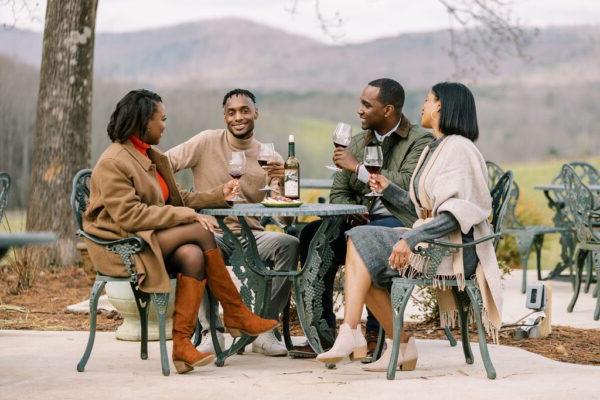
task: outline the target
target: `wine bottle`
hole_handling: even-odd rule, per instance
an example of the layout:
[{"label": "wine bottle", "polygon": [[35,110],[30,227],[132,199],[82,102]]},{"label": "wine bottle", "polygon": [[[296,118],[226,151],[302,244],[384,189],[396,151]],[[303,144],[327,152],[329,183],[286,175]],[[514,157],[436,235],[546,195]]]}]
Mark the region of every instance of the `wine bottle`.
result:
[{"label": "wine bottle", "polygon": [[298,160],[295,156],[295,142],[294,135],[289,135],[288,148],[288,157],[284,165],[284,196],[294,200],[300,199],[300,164]]}]

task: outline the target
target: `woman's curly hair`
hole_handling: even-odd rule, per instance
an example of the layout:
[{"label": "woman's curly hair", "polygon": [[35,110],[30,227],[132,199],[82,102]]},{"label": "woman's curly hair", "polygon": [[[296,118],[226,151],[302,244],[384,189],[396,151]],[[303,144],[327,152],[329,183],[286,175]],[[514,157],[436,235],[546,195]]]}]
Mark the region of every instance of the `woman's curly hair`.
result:
[{"label": "woman's curly hair", "polygon": [[156,104],[162,102],[161,96],[151,91],[144,89],[133,90],[128,93],[120,100],[111,116],[107,129],[108,135],[112,142],[124,143],[132,134],[138,132],[144,142],[147,134],[147,127],[148,123],[156,109]]}]

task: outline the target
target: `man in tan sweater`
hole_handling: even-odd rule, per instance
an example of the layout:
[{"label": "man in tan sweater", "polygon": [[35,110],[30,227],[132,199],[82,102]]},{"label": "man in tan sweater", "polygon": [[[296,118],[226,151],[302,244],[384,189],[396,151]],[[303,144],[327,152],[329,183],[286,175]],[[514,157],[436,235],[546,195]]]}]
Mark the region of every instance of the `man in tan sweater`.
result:
[{"label": "man in tan sweater", "polygon": [[[219,186],[229,181],[228,164],[232,151],[244,151],[247,161],[244,174],[240,181],[240,192],[248,203],[257,203],[263,200],[265,194],[258,189],[263,187],[268,176],[273,184],[283,176],[283,159],[276,153],[276,160],[271,162],[265,168],[259,166],[257,159],[261,143],[254,137],[254,123],[258,116],[254,95],[247,90],[235,89],[226,94],[223,101],[224,117],[227,129],[209,130],[202,131],[185,142],[176,146],[165,153],[168,157],[175,172],[188,168],[193,171],[195,191],[202,191]],[[261,258],[272,262],[276,270],[291,270],[297,267],[299,239],[286,234],[265,231],[256,217],[245,217],[253,232]],[[270,306],[264,317],[277,319],[286,304],[290,292],[291,284],[286,279],[278,278],[273,280]],[[285,347],[271,332],[260,335],[252,344],[252,351],[271,356],[282,356],[288,354]],[[208,302],[205,296],[200,314],[203,331],[201,351],[214,351],[208,328]],[[218,243],[226,258],[232,254],[233,249],[224,242],[215,218],[214,224],[217,231],[216,235]],[[236,217],[227,217],[225,221],[228,227],[237,235],[241,231]]]}]

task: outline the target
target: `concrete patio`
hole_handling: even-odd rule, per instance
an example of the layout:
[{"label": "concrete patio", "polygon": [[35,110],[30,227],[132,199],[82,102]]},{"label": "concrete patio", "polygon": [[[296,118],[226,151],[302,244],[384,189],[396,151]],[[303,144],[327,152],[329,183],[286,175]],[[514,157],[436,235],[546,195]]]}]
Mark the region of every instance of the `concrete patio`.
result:
[{"label": "concrete patio", "polygon": [[[345,363],[330,371],[316,360],[295,360],[287,358],[270,358],[250,353],[229,358],[224,368],[204,367],[186,375],[176,375],[173,366],[170,378],[161,376],[158,343],[149,344],[149,359],[144,361],[139,358],[139,343],[116,341],[113,333],[99,333],[85,373],[78,373],[75,368],[85,346],[88,332],[0,331],[0,399],[151,399],[179,398],[274,399],[347,399],[372,398],[459,399],[549,399],[575,398],[600,399],[597,383],[600,376],[600,367],[560,363],[514,347],[492,345],[489,350],[498,375],[495,381],[487,380],[476,343],[472,343],[476,363],[468,366],[464,361],[461,346],[451,348],[446,341],[418,340],[419,362],[414,372],[397,372],[396,381],[386,381],[384,373],[362,372],[360,363]],[[582,293],[574,313],[566,313],[566,307],[571,295],[570,283],[554,282],[553,324],[587,328],[600,328],[600,322],[593,320],[592,313],[595,302],[591,295]],[[504,322],[513,322],[525,315],[524,296],[519,293],[520,270],[505,280]],[[533,272],[529,279],[535,280]]]},{"label": "concrete patio", "polygon": [[559,363],[513,347],[491,346],[491,355],[498,373],[497,379],[493,381],[486,378],[477,347],[474,343],[475,363],[470,365],[465,364],[460,345],[453,348],[444,341],[417,340],[420,354],[419,363],[415,371],[398,373],[395,381],[386,381],[384,373],[370,373],[362,371],[358,362],[340,364],[336,370],[328,370],[316,360],[295,360],[287,358],[270,358],[250,353],[242,356],[231,357],[223,368],[208,366],[185,375],[172,374],[168,377],[161,376],[158,346],[156,342],[150,344],[148,361],[138,359],[139,347],[138,343],[115,341],[112,333],[102,333],[97,336],[95,347],[85,373],[77,373],[75,366],[84,348],[87,335],[83,332],[0,331],[0,399],[165,399],[169,398],[212,399],[361,399],[413,398],[418,399],[504,399],[516,398],[521,399],[600,398],[597,386],[600,368]]}]

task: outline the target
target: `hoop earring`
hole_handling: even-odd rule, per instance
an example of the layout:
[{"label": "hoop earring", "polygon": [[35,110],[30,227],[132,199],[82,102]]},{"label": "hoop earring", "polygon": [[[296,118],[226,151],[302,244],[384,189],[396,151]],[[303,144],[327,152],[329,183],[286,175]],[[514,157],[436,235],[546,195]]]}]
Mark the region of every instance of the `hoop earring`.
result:
[{"label": "hoop earring", "polygon": [[433,121],[435,119],[433,115],[433,112],[436,110],[431,110],[430,113],[430,117]]}]

